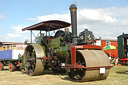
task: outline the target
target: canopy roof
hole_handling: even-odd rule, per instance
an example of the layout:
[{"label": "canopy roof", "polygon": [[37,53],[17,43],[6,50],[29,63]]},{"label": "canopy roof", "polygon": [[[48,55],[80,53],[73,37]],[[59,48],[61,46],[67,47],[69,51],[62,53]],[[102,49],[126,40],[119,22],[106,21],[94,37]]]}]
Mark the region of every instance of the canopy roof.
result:
[{"label": "canopy roof", "polygon": [[71,24],[70,23],[58,20],[49,20],[51,21],[47,21],[41,22],[36,24],[22,29],[22,31],[29,30],[36,30],[49,31],[56,30],[62,28],[69,27]]}]

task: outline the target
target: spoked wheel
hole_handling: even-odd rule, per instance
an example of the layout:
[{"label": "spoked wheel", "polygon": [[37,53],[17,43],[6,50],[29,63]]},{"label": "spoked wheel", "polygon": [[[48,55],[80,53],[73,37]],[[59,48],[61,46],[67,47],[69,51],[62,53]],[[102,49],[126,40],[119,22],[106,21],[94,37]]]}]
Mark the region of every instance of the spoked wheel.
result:
[{"label": "spoked wheel", "polygon": [[9,71],[11,72],[15,70],[16,68],[15,64],[14,64],[11,62],[10,61],[8,67],[9,65]]},{"label": "spoked wheel", "polygon": [[3,62],[0,62],[0,70],[3,70],[4,69],[4,65]]},{"label": "spoked wheel", "polygon": [[[95,67],[106,66],[110,66],[109,60],[107,55],[102,51],[98,50],[78,50],[76,54],[76,61],[78,65],[82,65],[86,67]],[[100,73],[100,72],[99,68],[98,70],[87,70],[82,68],[72,69],[73,68],[69,69],[69,70],[68,74],[71,79],[75,81],[84,81],[99,80],[104,79],[108,76],[110,69],[105,69],[105,73]]]},{"label": "spoked wheel", "polygon": [[[74,69],[70,69],[70,72],[68,72],[69,77],[73,80],[76,81],[80,81],[83,77],[85,74],[85,70],[87,69],[80,68],[76,68]],[[87,66],[85,65],[85,61],[80,52],[77,51],[76,56],[77,56],[76,59],[76,63],[79,65]],[[72,59],[69,59],[69,63],[71,60]]]},{"label": "spoked wheel", "polygon": [[42,73],[44,69],[44,64],[45,64],[43,60],[37,58],[39,58],[45,56],[43,48],[39,45],[37,44],[31,44],[33,45],[28,45],[25,50],[24,57],[24,62],[25,66],[24,64],[25,70],[26,71],[28,75],[33,75],[31,76],[36,75],[42,74]]}]

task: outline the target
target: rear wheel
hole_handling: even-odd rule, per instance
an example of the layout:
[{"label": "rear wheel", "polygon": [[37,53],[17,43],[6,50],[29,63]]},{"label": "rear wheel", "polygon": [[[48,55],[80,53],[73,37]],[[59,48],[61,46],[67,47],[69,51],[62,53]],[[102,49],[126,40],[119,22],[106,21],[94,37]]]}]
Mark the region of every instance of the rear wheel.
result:
[{"label": "rear wheel", "polygon": [[4,69],[4,65],[3,62],[0,62],[0,70],[3,70]]},{"label": "rear wheel", "polygon": [[42,73],[44,69],[45,62],[42,60],[37,58],[44,57],[45,56],[43,48],[38,44],[30,44],[32,45],[28,45],[25,50],[24,57],[24,62],[25,66],[24,64],[25,70],[29,76],[30,75],[33,76],[33,75],[37,75],[42,74]]},{"label": "rear wheel", "polygon": [[13,62],[9,62],[9,71],[11,72],[15,70],[16,68],[15,64]]}]

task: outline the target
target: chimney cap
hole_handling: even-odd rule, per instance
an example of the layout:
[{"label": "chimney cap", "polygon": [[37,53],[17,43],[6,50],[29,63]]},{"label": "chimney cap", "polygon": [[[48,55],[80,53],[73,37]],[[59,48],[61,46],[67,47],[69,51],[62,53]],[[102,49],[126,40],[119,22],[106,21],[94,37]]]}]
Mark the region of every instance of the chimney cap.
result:
[{"label": "chimney cap", "polygon": [[75,9],[76,11],[77,7],[75,4],[72,4],[69,9],[70,10]]}]

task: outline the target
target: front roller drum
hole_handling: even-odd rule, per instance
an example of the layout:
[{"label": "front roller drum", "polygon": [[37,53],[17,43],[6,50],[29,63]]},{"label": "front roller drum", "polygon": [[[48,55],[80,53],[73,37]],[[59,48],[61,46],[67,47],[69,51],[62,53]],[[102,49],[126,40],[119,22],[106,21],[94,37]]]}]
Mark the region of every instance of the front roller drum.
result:
[{"label": "front roller drum", "polygon": [[[106,66],[110,66],[109,60],[108,57],[103,51],[99,50],[78,50],[76,53],[76,61],[78,65],[82,65],[86,67],[95,67]],[[106,79],[107,75],[108,76],[110,69],[105,69],[105,73],[100,73],[100,69],[92,70],[87,70],[84,68],[80,68],[72,69],[73,68],[69,69],[69,70],[68,74],[71,79],[75,81],[81,81],[79,82],[86,81],[99,80]]]},{"label": "front roller drum", "polygon": [[27,74],[33,76],[42,74],[43,70],[44,70],[44,66],[45,64],[43,60],[39,59],[40,57],[44,57],[45,55],[44,51],[42,47],[43,46],[41,46],[38,44],[30,44],[32,45],[28,45],[25,50],[24,57],[24,65],[25,63],[24,67]]}]

